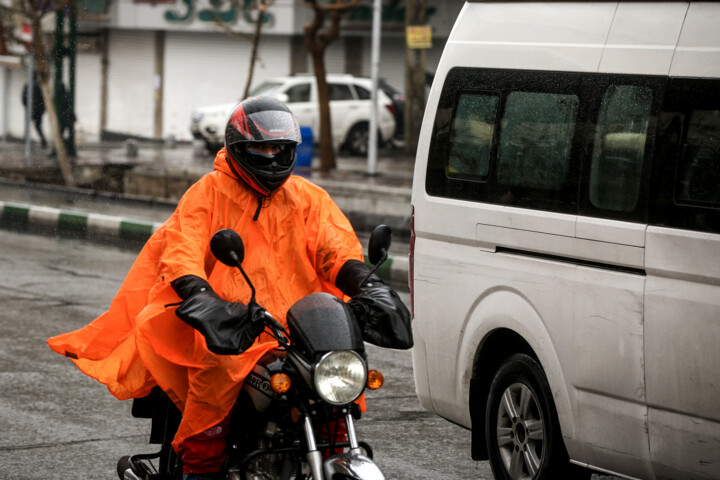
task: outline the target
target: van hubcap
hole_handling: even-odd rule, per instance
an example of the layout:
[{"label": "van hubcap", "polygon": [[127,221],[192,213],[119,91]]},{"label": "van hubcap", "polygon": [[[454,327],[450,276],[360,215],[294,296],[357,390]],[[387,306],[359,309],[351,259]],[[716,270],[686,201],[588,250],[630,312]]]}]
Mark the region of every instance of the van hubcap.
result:
[{"label": "van hubcap", "polygon": [[526,480],[534,478],[540,469],[544,450],[545,435],[542,414],[536,397],[528,387],[520,383],[516,383],[509,386],[504,392],[498,409],[497,426],[496,430],[499,452],[507,473],[515,480]]}]

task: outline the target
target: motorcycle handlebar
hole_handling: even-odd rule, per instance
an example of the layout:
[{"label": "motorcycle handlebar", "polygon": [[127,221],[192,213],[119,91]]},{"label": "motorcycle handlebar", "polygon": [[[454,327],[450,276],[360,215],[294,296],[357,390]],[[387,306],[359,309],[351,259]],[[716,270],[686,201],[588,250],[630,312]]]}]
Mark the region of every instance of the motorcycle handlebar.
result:
[{"label": "motorcycle handlebar", "polygon": [[269,313],[266,310],[264,313],[264,319],[266,326],[271,329],[274,337],[281,345],[285,347],[289,345],[288,338],[289,338],[289,334],[283,325],[279,322]]}]

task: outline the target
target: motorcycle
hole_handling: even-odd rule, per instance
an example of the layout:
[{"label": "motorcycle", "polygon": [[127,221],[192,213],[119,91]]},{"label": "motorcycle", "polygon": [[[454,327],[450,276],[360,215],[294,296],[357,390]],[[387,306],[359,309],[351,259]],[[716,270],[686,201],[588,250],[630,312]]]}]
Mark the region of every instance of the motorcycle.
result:
[{"label": "motorcycle", "polygon": [[[355,421],[361,417],[360,407],[355,401],[368,389],[381,388],[383,381],[382,373],[369,370],[361,332],[348,306],[343,301],[328,293],[314,293],[299,300],[286,312],[287,329],[261,308],[265,328],[279,344],[261,359],[246,378],[233,410],[223,477],[228,480],[310,479],[317,480],[384,480],[382,472],[373,461],[372,447],[356,438]],[[171,444],[181,418],[180,411],[157,386],[147,397],[134,400],[132,410],[133,417],[152,419],[150,443],[161,445],[160,452],[121,457],[117,467],[120,480],[178,480],[182,478],[181,463]],[[249,306],[255,306],[255,288],[242,267],[244,248],[241,238],[232,229],[217,231],[211,242],[211,250],[219,261],[239,269],[253,292]],[[392,235],[389,227],[380,224],[372,233],[368,249],[373,274],[387,258]]]}]

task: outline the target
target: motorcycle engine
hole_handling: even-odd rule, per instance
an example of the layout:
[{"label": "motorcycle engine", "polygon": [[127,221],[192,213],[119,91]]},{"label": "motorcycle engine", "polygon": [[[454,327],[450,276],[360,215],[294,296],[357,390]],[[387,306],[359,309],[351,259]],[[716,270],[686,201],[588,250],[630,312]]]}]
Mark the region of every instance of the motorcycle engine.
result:
[{"label": "motorcycle engine", "polygon": [[[257,457],[250,462],[247,472],[247,480],[262,480],[282,478],[296,478],[298,473],[291,457],[286,454],[264,454]],[[258,449],[267,448],[269,443],[266,439],[261,439],[258,443]]]}]

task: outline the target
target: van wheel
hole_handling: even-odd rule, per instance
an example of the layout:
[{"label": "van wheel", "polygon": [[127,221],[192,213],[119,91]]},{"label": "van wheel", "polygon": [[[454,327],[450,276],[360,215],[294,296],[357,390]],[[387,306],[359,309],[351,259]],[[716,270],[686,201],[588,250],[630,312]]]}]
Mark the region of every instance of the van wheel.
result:
[{"label": "van wheel", "polygon": [[534,359],[524,354],[515,354],[507,359],[497,371],[490,387],[485,415],[485,434],[492,471],[496,479],[513,480],[534,480],[560,478],[590,479],[590,471],[570,465],[564,445],[549,385],[542,369]]}]

